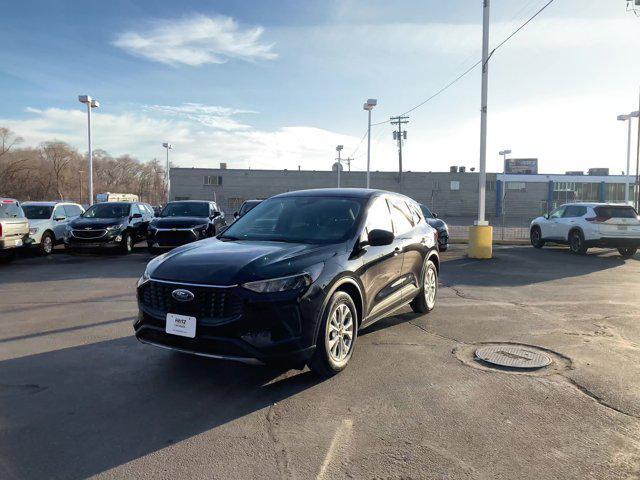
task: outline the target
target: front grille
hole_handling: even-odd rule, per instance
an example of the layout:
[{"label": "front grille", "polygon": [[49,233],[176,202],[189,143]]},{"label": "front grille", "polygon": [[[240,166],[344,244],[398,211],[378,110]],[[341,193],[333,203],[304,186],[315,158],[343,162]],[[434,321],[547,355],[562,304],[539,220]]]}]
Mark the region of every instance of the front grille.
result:
[{"label": "front grille", "polygon": [[89,239],[102,238],[106,233],[106,229],[101,229],[97,230],[72,230],[73,236],[78,238]]},{"label": "front grille", "polygon": [[197,239],[191,230],[186,231],[184,230],[178,230],[174,231],[157,231],[155,238],[156,242],[160,245],[172,246],[176,246],[195,241]]},{"label": "front grille", "polygon": [[[228,288],[210,287],[199,287],[174,283],[167,283],[150,281],[141,287],[139,296],[141,303],[155,315],[164,318],[167,313],[172,313],[193,316],[197,318],[199,324],[210,325],[218,324],[238,317],[242,314],[243,306],[242,298]],[[186,289],[193,293],[194,299],[187,302],[183,302],[173,299],[172,292],[177,289]]]}]

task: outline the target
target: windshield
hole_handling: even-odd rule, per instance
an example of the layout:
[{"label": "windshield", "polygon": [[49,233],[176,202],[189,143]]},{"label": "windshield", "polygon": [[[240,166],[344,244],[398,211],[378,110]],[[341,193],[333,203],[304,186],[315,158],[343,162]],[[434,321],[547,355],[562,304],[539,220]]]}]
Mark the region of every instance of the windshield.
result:
[{"label": "windshield", "polygon": [[430,210],[426,205],[422,204],[420,204],[420,207],[425,218],[432,218],[433,216],[432,212]]},{"label": "windshield", "polygon": [[39,219],[49,219],[51,216],[53,210],[53,206],[26,205],[22,207],[25,214],[26,218],[34,220]]},{"label": "windshield", "polygon": [[104,203],[100,204],[96,204],[91,207],[81,216],[85,218],[121,218],[129,215],[130,208],[130,204],[114,203]]},{"label": "windshield", "polygon": [[225,239],[279,241],[297,243],[333,243],[346,240],[356,227],[362,207],[361,200],[348,198],[312,197],[285,197],[269,199],[259,204],[227,229],[219,238]]},{"label": "windshield", "polygon": [[0,218],[22,218],[23,214],[21,209],[17,203],[12,202],[10,203],[0,203]]},{"label": "windshield", "polygon": [[262,203],[259,201],[246,201],[242,206],[240,210],[239,215],[242,216],[246,214],[260,203]]},{"label": "windshield", "polygon": [[160,215],[162,217],[209,217],[209,204],[204,202],[199,202],[185,203],[179,202],[181,203],[170,203],[165,206]]}]

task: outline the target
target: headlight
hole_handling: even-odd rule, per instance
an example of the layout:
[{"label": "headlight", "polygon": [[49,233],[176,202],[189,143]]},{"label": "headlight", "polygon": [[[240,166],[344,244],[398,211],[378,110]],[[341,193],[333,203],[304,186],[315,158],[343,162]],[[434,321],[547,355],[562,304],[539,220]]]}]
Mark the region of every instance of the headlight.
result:
[{"label": "headlight", "polygon": [[107,227],[107,230],[112,232],[117,231],[123,228],[124,226],[124,224],[120,224],[118,225],[114,225]]},{"label": "headlight", "polygon": [[36,227],[32,227],[34,228],[30,228],[29,231],[30,235],[34,235],[38,232],[38,228]]},{"label": "headlight", "polygon": [[294,275],[266,280],[250,282],[241,285],[242,287],[258,293],[274,293],[306,288],[310,286],[319,276],[324,265],[321,263],[308,268],[305,272]]},{"label": "headlight", "polygon": [[167,257],[170,252],[167,252],[152,259],[147,265],[144,272],[140,278],[137,283],[137,288],[149,281],[153,272],[163,260]]}]

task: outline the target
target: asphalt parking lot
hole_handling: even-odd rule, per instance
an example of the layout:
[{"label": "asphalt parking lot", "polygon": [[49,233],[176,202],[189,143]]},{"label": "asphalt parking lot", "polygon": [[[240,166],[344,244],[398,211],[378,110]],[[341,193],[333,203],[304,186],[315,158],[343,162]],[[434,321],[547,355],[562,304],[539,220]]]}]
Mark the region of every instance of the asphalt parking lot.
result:
[{"label": "asphalt parking lot", "polygon": [[[640,478],[640,255],[626,262],[612,251],[594,250],[586,257],[573,256],[564,248],[498,247],[492,261],[467,260],[462,246],[444,254],[437,310],[423,317],[407,312],[382,321],[361,334],[351,366],[331,380],[319,381],[310,372],[240,365],[187,356],[137,343],[132,334],[132,321],[136,311],[134,285],[151,256],[139,248],[133,255],[68,255],[60,251],[49,257],[24,256],[0,268],[0,479],[157,478],[248,479],[255,478],[612,479]],[[473,359],[475,347],[492,342],[534,345],[546,350],[554,364],[540,371],[524,373],[491,369]]]}]

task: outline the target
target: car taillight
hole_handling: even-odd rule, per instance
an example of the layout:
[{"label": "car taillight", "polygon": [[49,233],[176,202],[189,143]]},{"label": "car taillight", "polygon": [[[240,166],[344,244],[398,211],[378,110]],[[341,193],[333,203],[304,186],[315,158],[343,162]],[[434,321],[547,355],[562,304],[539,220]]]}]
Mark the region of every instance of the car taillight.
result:
[{"label": "car taillight", "polygon": [[595,217],[585,218],[586,221],[596,223],[603,223],[610,219],[610,217],[598,216]]}]

